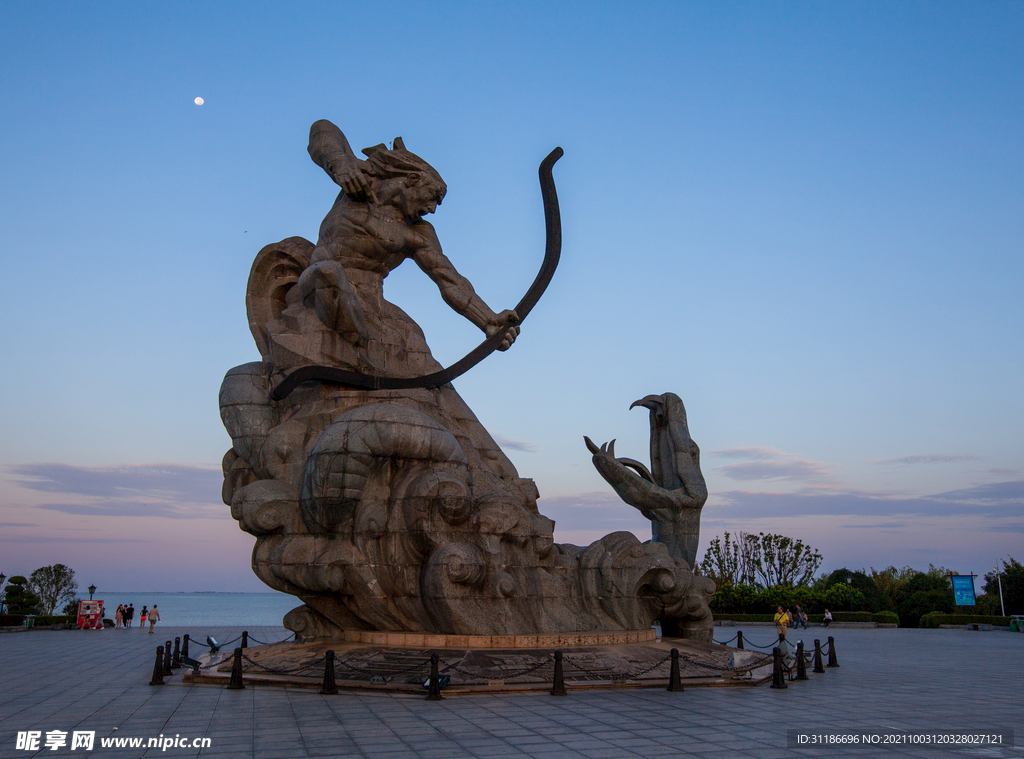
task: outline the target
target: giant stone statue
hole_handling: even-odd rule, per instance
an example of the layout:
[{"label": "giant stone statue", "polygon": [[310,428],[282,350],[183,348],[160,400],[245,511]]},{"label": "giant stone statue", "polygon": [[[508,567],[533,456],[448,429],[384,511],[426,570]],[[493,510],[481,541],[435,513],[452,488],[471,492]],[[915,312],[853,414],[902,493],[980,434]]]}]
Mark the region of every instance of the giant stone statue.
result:
[{"label": "giant stone statue", "polygon": [[[449,382],[492,349],[507,350],[519,335],[519,325],[547,282],[537,283],[516,310],[493,311],[443,254],[433,226],[422,218],[440,205],[447,188],[436,170],[401,142],[364,149],[366,160],[357,159],[340,129],[324,120],[310,128],[309,154],[342,189],[321,226],[316,245],[298,236],[265,247],[255,256],[246,291],[246,313],[261,359],[229,370],[220,391],[220,410],[233,445],[224,458],[224,499],[242,529],[256,536],[251,566],[264,583],[305,603],[287,615],[284,624],[302,639],[338,636],[349,630],[491,635],[647,630],[655,619],[674,620],[688,638],[710,639],[712,581],[692,575],[690,562],[661,542],[642,543],[629,532],[613,533],[585,548],[553,543],[554,522],[538,513],[535,483],[521,476]],[[421,329],[401,309],[383,298],[383,282],[388,273],[410,258],[436,284],[444,301],[487,335],[479,349],[447,371],[433,359]],[[550,167],[562,152],[556,149],[540,167],[549,237],[546,278],[557,262],[558,218]]]}]

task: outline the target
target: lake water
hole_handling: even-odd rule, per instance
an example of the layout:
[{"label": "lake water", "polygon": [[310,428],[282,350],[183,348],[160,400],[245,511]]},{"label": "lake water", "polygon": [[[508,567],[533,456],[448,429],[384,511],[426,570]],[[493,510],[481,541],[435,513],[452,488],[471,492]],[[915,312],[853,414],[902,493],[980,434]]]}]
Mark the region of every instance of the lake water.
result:
[{"label": "lake water", "polygon": [[[156,603],[160,616],[160,624],[164,626],[183,627],[226,626],[281,626],[284,615],[293,608],[302,605],[302,601],[294,596],[275,592],[251,593],[151,593],[142,592],[121,593],[97,591],[93,599],[104,601],[106,617],[113,619],[118,604],[133,603],[135,608],[134,625],[139,625],[139,614],[143,605],[150,608]],[[79,594],[78,599],[88,599],[88,594]]]}]

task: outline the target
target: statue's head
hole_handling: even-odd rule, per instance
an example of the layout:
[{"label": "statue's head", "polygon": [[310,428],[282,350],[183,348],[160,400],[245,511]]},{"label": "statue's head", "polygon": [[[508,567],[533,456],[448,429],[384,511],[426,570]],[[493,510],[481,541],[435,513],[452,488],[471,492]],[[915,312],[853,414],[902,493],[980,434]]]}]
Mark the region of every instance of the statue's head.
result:
[{"label": "statue's head", "polygon": [[393,194],[389,193],[391,203],[397,207],[410,219],[418,219],[426,214],[434,212],[445,196],[447,188],[439,174],[429,163],[406,149],[401,137],[395,137],[393,149],[389,149],[382,144],[362,150],[367,157],[367,172],[382,181],[393,185]]}]

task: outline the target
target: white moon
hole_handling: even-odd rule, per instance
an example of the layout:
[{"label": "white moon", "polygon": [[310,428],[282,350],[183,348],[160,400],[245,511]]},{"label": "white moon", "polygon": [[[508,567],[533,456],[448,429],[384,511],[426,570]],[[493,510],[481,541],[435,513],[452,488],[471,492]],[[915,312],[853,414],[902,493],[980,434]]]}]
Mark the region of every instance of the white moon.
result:
[{"label": "white moon", "polygon": [[193,100],[196,105],[200,105],[200,106],[204,104],[204,99],[201,97],[197,97]]}]

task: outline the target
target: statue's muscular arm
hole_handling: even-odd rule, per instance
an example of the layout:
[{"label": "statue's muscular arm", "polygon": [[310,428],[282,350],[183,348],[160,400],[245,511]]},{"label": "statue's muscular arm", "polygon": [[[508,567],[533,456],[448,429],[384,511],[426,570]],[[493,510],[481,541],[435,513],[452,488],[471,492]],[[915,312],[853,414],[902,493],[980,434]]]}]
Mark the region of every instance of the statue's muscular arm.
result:
[{"label": "statue's muscular arm", "polygon": [[417,264],[437,285],[444,301],[453,309],[484,331],[489,337],[506,328],[505,337],[498,350],[507,350],[519,334],[518,318],[514,311],[506,310],[497,314],[476,294],[470,282],[458,272],[442,252],[434,228],[429,222],[421,221],[412,226],[419,243],[413,246],[410,256]]},{"label": "statue's muscular arm", "polygon": [[376,199],[368,180],[361,167],[365,162],[357,158],[342,131],[334,124],[327,120],[319,120],[310,127],[308,151],[313,161],[324,169],[334,182],[343,188],[348,196],[358,200]]}]

